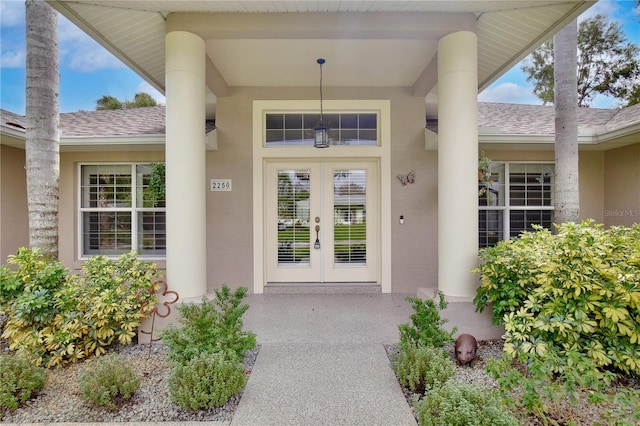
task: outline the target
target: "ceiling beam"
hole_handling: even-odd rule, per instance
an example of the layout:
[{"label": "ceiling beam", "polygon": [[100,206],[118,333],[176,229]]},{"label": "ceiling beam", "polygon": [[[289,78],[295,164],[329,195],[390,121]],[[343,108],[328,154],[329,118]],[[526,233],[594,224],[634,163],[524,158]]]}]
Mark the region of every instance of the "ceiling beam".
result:
[{"label": "ceiling beam", "polygon": [[338,13],[172,13],[168,15],[166,31],[189,31],[199,35],[205,40],[216,39],[393,39],[438,40],[443,36],[453,31],[476,31],[476,16],[470,13]]},{"label": "ceiling beam", "polygon": [[206,63],[205,78],[206,85],[213,94],[217,97],[222,97],[229,96],[230,92],[230,88],[224,78],[215,65],[211,59],[207,55],[206,59]]},{"label": "ceiling beam", "polygon": [[438,77],[438,57],[437,53],[436,53],[420,75],[414,84],[412,89],[413,91],[413,96],[424,97],[436,86]]}]

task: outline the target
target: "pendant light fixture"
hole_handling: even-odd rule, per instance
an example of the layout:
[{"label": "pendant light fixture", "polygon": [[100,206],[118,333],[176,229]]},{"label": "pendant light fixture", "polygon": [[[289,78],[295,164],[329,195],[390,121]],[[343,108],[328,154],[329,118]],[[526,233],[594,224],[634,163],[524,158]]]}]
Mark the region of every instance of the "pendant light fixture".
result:
[{"label": "pendant light fixture", "polygon": [[315,148],[325,148],[329,147],[328,138],[328,131],[324,123],[323,118],[323,104],[322,81],[322,66],[326,61],[322,58],[318,58],[317,62],[320,68],[320,120],[319,124],[315,127],[314,132],[315,132],[314,145]]}]

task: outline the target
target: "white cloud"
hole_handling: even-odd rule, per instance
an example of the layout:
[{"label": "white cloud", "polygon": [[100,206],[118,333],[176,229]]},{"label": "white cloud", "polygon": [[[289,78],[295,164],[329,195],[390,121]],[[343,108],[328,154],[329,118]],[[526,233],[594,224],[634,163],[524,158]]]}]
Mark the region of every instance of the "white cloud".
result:
[{"label": "white cloud", "polygon": [[18,1],[0,1],[0,23],[2,34],[1,33],[2,42],[0,43],[1,51],[0,66],[3,68],[23,68],[26,61],[26,45],[24,33],[25,25],[25,6],[24,2]]},{"label": "white cloud", "polygon": [[20,68],[25,66],[26,60],[26,54],[24,50],[3,50],[1,55],[0,66],[3,68]]},{"label": "white cloud", "polygon": [[143,81],[138,85],[136,93],[147,93],[160,104],[166,104],[166,99],[164,95],[163,95],[148,83],[145,81]]},{"label": "white cloud", "polygon": [[25,22],[25,5],[24,1],[8,1],[4,0],[0,2],[0,22],[2,27],[5,28],[19,26],[24,26]]},{"label": "white cloud", "polygon": [[493,86],[491,86],[479,94],[478,99],[481,102],[494,102],[505,103],[528,104],[541,104],[541,101],[532,93],[532,88],[520,86],[511,82],[503,82]]},{"label": "white cloud", "polygon": [[59,21],[59,46],[61,67],[67,67],[74,71],[86,73],[104,69],[125,68],[124,64],[85,33],[61,15]]}]

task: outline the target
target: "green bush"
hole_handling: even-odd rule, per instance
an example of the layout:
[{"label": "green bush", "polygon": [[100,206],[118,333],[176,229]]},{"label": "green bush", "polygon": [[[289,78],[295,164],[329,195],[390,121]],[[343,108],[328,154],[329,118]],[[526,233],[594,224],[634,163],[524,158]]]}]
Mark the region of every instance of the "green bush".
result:
[{"label": "green bush", "polygon": [[47,379],[47,371],[43,368],[35,366],[24,358],[12,355],[0,355],[0,412],[17,409],[19,405],[25,402],[33,396],[39,390],[45,386]]},{"label": "green bush", "polygon": [[149,316],[157,300],[154,284],[160,274],[155,263],[139,261],[135,252],[130,252],[120,256],[116,261],[103,256],[94,256],[82,265],[83,276],[76,291],[80,297],[77,312],[84,313],[83,324],[87,328],[83,346],[98,355],[104,353],[103,348],[109,346],[115,339],[121,344],[131,343],[143,319]]},{"label": "green bush", "polygon": [[441,327],[448,321],[440,317],[439,311],[445,309],[448,305],[442,292],[438,290],[439,302],[437,305],[433,299],[407,298],[406,300],[411,303],[415,313],[411,315],[411,324],[403,324],[399,325],[400,339],[400,344],[411,344],[415,346],[424,346],[443,347],[445,343],[454,341],[452,336],[456,331],[455,327],[449,332]]},{"label": "green bush", "polygon": [[546,359],[547,366],[557,375],[569,370],[578,358],[587,371],[592,364],[601,370],[614,369],[628,373],[640,374],[640,273],[640,226],[603,228],[588,221],[581,224],[565,223],[558,226],[555,234],[540,228],[533,232],[525,232],[518,238],[501,242],[497,246],[480,251],[482,263],[478,270],[483,281],[474,301],[478,310],[482,311],[487,303],[492,303],[494,324],[503,323],[505,327],[505,352],[513,357],[530,353]]},{"label": "green bush", "polygon": [[394,358],[392,364],[392,369],[396,374],[401,385],[415,393],[424,394],[425,391],[439,387],[449,379],[453,374],[455,370],[455,366],[448,353],[443,349],[435,348],[427,346],[418,346],[403,344],[399,346],[399,352]]},{"label": "green bush", "polygon": [[236,359],[229,359],[221,352],[215,353],[201,353],[195,356],[184,365],[174,364],[169,379],[169,388],[172,400],[183,408],[194,410],[205,408],[222,407],[231,396],[240,392],[246,384],[246,378],[241,362]]},{"label": "green bush", "polygon": [[519,353],[517,361],[505,353],[501,359],[491,359],[487,364],[487,371],[498,383],[503,396],[513,411],[520,413],[525,417],[534,417],[541,424],[571,424],[573,407],[580,407],[586,399],[594,411],[598,413],[603,420],[602,424],[629,425],[640,424],[640,391],[622,386],[616,387],[615,392],[611,392],[615,376],[612,372],[599,370],[585,355],[576,352],[570,354],[569,367],[559,374],[547,357],[540,357],[533,353]]},{"label": "green bush", "polygon": [[155,264],[138,260],[134,252],[123,255],[115,261],[102,256],[91,257],[83,266],[83,276],[73,275],[57,261],[46,260],[38,249],[20,248],[16,255],[9,256],[8,263],[16,265],[16,269],[0,268],[0,309],[7,317],[2,336],[8,341],[10,350],[20,353],[37,365],[49,367],[59,367],[95,355],[100,355],[116,339],[123,344],[130,343],[143,318],[148,316],[156,300],[153,290],[154,278],[159,274]]},{"label": "green bush", "polygon": [[425,426],[512,426],[519,424],[517,419],[506,409],[503,401],[498,393],[489,389],[468,384],[460,384],[448,382],[441,387],[430,392],[421,400],[415,400],[414,405],[420,425]]},{"label": "green bush", "polygon": [[183,304],[179,309],[182,319],[182,327],[177,327],[170,325],[161,334],[163,342],[169,349],[169,359],[185,366],[193,358],[202,353],[224,353],[228,359],[241,360],[247,351],[255,347],[256,343],[255,334],[242,329],[243,325],[241,317],[250,306],[242,303],[247,291],[245,287],[238,288],[235,292],[231,292],[228,286],[224,285],[220,289],[215,290],[215,299],[209,302],[205,297],[200,304]]},{"label": "green bush", "polygon": [[79,374],[79,385],[82,399],[88,402],[101,406],[115,407],[116,401],[130,399],[138,388],[139,388],[141,381],[134,371],[120,359],[111,354],[107,356],[97,359],[95,363],[89,366]]}]

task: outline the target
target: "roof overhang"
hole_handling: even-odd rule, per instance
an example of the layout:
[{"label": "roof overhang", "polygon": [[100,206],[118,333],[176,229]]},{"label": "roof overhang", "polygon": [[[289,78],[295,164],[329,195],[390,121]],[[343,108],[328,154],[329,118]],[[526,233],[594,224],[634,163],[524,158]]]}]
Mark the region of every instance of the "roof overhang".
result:
[{"label": "roof overhang", "polygon": [[317,86],[318,80],[317,57],[327,58],[324,77],[326,86],[345,87],[362,86],[409,87],[415,96],[425,96],[427,100],[437,99],[437,42],[443,35],[453,31],[475,31],[478,37],[478,91],[483,90],[556,32],[591,6],[596,1],[558,0],[519,0],[401,1],[385,0],[337,1],[297,0],[274,2],[245,1],[115,0],[49,0],[52,6],[105,47],[155,88],[164,93],[165,69],[165,36],[167,31],[187,30],[201,35],[206,42],[207,60],[207,85],[214,96],[227,96],[233,86]]},{"label": "roof overhang", "polygon": [[[531,134],[521,135],[501,133],[495,127],[478,127],[478,142],[481,149],[486,150],[534,151],[543,150],[552,152],[555,148],[555,136],[547,134]],[[638,134],[640,134],[640,122],[631,126],[613,131],[600,133],[585,132],[581,131],[578,137],[578,147],[580,151],[605,151],[638,143]],[[425,129],[425,150],[437,150],[438,144],[437,133],[429,129]]]}]

